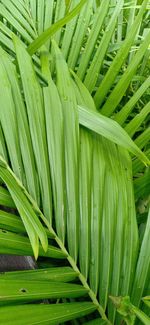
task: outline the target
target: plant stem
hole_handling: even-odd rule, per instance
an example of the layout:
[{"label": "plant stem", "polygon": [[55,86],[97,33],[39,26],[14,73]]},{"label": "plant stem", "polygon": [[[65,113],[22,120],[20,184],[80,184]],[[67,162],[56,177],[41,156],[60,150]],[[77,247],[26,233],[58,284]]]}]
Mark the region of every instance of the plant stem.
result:
[{"label": "plant stem", "polygon": [[72,266],[73,270],[77,272],[78,273],[78,277],[83,285],[88,291],[88,294],[100,315],[101,315],[102,319],[106,321],[108,325],[112,325],[112,324],[108,319],[103,308],[99,303],[96,297],[96,296],[89,286],[85,278],[82,273],[81,273],[74,260],[69,254],[62,242],[54,232],[55,238],[55,239],[58,245],[62,251],[66,254],[67,254],[67,259],[70,265]]}]

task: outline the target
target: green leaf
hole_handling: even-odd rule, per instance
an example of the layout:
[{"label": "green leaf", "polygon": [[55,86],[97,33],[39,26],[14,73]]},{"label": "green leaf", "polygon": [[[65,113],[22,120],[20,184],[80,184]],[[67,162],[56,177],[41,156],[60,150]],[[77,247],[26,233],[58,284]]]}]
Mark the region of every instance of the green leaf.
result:
[{"label": "green leaf", "polygon": [[126,38],[123,43],[113,61],[110,68],[108,70],[94,97],[95,103],[96,103],[96,107],[100,107],[103,102],[115,79],[118,74],[119,71],[129,52],[135,38],[138,29],[142,20],[143,15],[148,2],[148,0],[144,0],[138,14],[135,19]]},{"label": "green leaf", "polygon": [[141,149],[148,144],[150,136],[150,127],[148,127],[140,134],[139,135],[135,140],[136,145]]},{"label": "green leaf", "polygon": [[134,305],[139,306],[140,300],[141,299],[144,292],[145,285],[147,278],[149,275],[150,260],[150,256],[148,248],[150,247],[150,210],[149,210],[147,222],[141,247],[137,263],[136,271],[134,279],[132,291],[131,300]]},{"label": "green leaf", "polygon": [[150,111],[150,102],[146,104],[141,110],[139,114],[135,114],[137,115],[129,122],[125,128],[126,132],[132,137],[133,137],[135,133],[141,125],[148,115]]},{"label": "green leaf", "polygon": [[80,124],[93,131],[120,145],[127,149],[134,154],[139,157],[139,159],[143,161],[145,164],[149,164],[149,160],[134,143],[124,130],[114,121],[104,116],[99,114],[100,113],[93,112],[84,107],[78,106],[79,112],[79,120]]},{"label": "green leaf", "polygon": [[16,207],[14,202],[9,192],[4,187],[0,186],[0,205],[6,206],[7,207],[14,208]]},{"label": "green leaf", "polygon": [[134,180],[134,187],[135,197],[137,201],[138,199],[141,198],[147,197],[150,193],[150,171],[148,167],[148,170],[145,171],[145,174],[138,178]]},{"label": "green leaf", "polygon": [[[50,169],[48,156],[45,121],[45,118],[43,106],[43,99],[41,89],[37,80],[31,59],[29,55],[17,37],[14,37],[14,41],[15,45],[17,58],[19,66],[24,94],[26,102],[27,114],[31,136],[33,149],[38,173],[43,207],[44,213],[49,222],[52,222],[52,199],[51,192]],[[30,87],[28,86],[30,82]]]},{"label": "green leaf", "polygon": [[[106,28],[100,43],[96,52],[91,63],[86,75],[84,82],[86,86],[91,93],[94,89],[97,79],[101,69],[106,52],[109,45],[109,43],[114,31],[117,19],[118,16],[121,10],[123,5],[123,1],[121,0],[122,1],[118,0],[116,5],[114,9],[113,13]],[[101,14],[104,14],[104,10],[103,10]]]},{"label": "green leaf", "polygon": [[10,169],[5,161],[0,157],[0,176],[3,180],[5,184],[6,184],[13,199],[20,214],[28,234],[34,251],[35,256],[37,259],[38,253],[38,246],[37,235],[38,235],[45,251],[47,250],[48,242],[46,233],[38,217],[35,213],[30,204],[24,192],[24,190],[21,184]]},{"label": "green leaf", "polygon": [[1,124],[0,125],[0,154],[8,163],[8,157],[6,145],[4,136]]},{"label": "green leaf", "polygon": [[[139,159],[148,164],[149,150],[149,131],[145,129],[148,121],[149,79],[149,49],[140,53],[143,60],[136,73],[133,59],[137,58],[135,52],[147,37],[149,20],[149,12],[144,0],[141,10],[141,1],[124,2],[124,7],[119,0],[103,1],[90,0],[80,13],[53,34],[61,49],[61,52],[53,41],[52,47],[50,37],[42,40],[45,44],[33,58],[34,68],[25,48],[30,43],[29,38],[51,26],[50,33],[54,31],[52,23],[63,17],[65,10],[65,0],[50,1],[40,0],[2,0],[1,5],[6,9],[1,16],[0,33],[2,47],[0,51],[1,71],[1,108],[3,116],[3,124],[0,120],[0,151],[12,169],[12,161],[19,157],[14,175],[4,160],[0,160],[0,169],[2,177],[0,181],[0,201],[13,206],[13,210],[4,205],[0,211],[0,254],[33,255],[33,246],[36,256],[39,247],[39,266],[48,265],[48,269],[1,274],[0,279],[14,297],[16,283],[30,285],[30,290],[36,294],[36,299],[40,300],[40,291],[47,296],[52,293],[45,285],[51,286],[53,293],[52,300],[50,305],[37,304],[20,306],[20,294],[25,296],[26,292],[19,293],[17,303],[14,299],[10,304],[9,308],[14,307],[14,313],[8,309],[8,302],[1,302],[0,313],[4,318],[0,319],[1,324],[21,323],[62,324],[68,320],[74,319],[73,324],[89,322],[101,324],[120,324],[122,319],[116,315],[116,309],[108,298],[109,294],[116,296],[131,295],[139,264],[140,258],[145,271],[139,271],[143,284],[139,281],[134,284],[139,298],[137,283],[139,284],[144,295],[148,294],[149,286],[147,267],[143,261],[141,252],[144,241],[140,225],[138,234],[133,187],[132,162],[127,149],[138,156],[133,162],[134,171],[141,182],[137,187],[137,194],[142,189],[144,168]],[[102,85],[109,71],[108,85],[100,97],[109,91],[109,98],[122,80],[122,86],[112,105],[120,112],[123,123],[133,123],[131,133],[136,131],[133,142],[123,129],[111,119],[104,119],[96,110],[93,99],[82,81],[72,72],[72,80],[62,53],[67,57],[72,52],[69,64],[75,65],[76,73],[81,61],[85,77],[90,65],[96,57],[95,65],[89,74],[89,83],[95,80]],[[77,289],[86,292],[85,298],[79,299],[80,305],[75,305],[78,298],[64,306],[53,300],[56,294],[61,295],[68,288],[67,297],[73,294],[71,290]],[[81,310],[90,299],[95,310],[88,308],[86,313],[95,313],[78,321],[77,318],[85,315]],[[125,319],[128,323],[136,318],[128,303]],[[12,61],[16,53],[11,39],[15,33],[21,40],[15,38],[18,60]],[[48,80],[44,85],[34,76],[37,69],[39,77]],[[6,82],[9,90],[9,101],[3,90]],[[45,237],[50,244],[46,252],[43,251]],[[64,282],[73,280],[80,284],[67,286]],[[69,11],[75,7],[79,0],[72,0]],[[53,229],[45,219],[44,214],[52,223]],[[28,291],[27,299],[31,303],[31,295]],[[138,110],[141,118],[134,119]],[[50,314],[42,307],[51,308]],[[6,12],[12,14],[7,21]],[[146,222],[143,216],[139,223]],[[21,182],[15,177],[20,174]],[[18,308],[22,309],[18,318]],[[7,186],[11,188],[8,196]],[[130,88],[125,89],[129,81]],[[137,246],[140,235],[140,247]],[[134,15],[139,12],[138,19]],[[125,75],[124,71],[128,71],[129,75]],[[145,311],[144,303],[141,310]],[[67,268],[68,262],[72,268]],[[97,46],[101,49],[97,53]],[[144,154],[137,148],[144,150]],[[40,281],[40,288],[36,287]],[[38,46],[33,50],[38,51]],[[114,59],[118,55],[119,60]]]},{"label": "green leaf", "polygon": [[121,78],[114,89],[112,91],[110,95],[101,109],[101,113],[107,116],[111,116],[112,114],[115,110],[117,106],[120,102],[128,87],[130,82],[132,79],[135,73],[140,62],[146,51],[149,46],[150,42],[150,30],[145,37],[139,48],[136,53],[131,62],[128,66],[125,72],[122,76]]},{"label": "green leaf", "polygon": [[40,324],[47,325],[51,324],[56,325],[61,322],[70,320],[87,315],[95,311],[95,307],[93,303],[83,302],[81,303],[74,303],[43,305],[35,305],[35,304],[19,306],[9,306],[0,308],[0,319],[1,325],[11,324],[12,325],[26,325],[28,321],[32,325],[39,323]]},{"label": "green leaf", "polygon": [[37,20],[37,1],[33,0],[30,1],[30,6],[31,14],[35,23]]},{"label": "green leaf", "polygon": [[149,325],[150,323],[150,316],[149,318],[146,314],[136,307],[132,305],[132,309],[135,314],[137,317],[142,323],[142,324],[147,325]]},{"label": "green leaf", "polygon": [[[54,18],[54,23],[60,21],[60,19],[64,19],[62,18],[66,15],[66,11],[65,0],[61,1],[63,0],[57,0],[55,9]],[[56,42],[58,45],[59,47],[60,45],[60,41],[62,37],[62,30],[64,29],[60,28],[55,34],[53,37]]]},{"label": "green leaf", "polygon": [[150,306],[150,296],[145,296],[147,297],[142,298],[142,300],[149,308]]},{"label": "green leaf", "polygon": [[[11,1],[6,0],[3,5],[1,2],[0,7],[0,14],[12,25],[14,29],[20,33],[26,42],[27,41],[28,43],[32,42],[33,38],[33,35],[35,38],[35,32],[34,34],[33,30],[27,22],[21,15],[19,10],[15,7]],[[32,35],[32,36],[30,35],[31,33]],[[2,1],[3,3],[3,0]]]},{"label": "green leaf", "polygon": [[16,126],[16,122],[15,107],[12,96],[11,91],[11,87],[2,62],[1,60],[0,65],[0,78],[4,81],[1,83],[0,92],[0,117],[2,128],[4,133],[5,139],[8,149],[10,156],[11,165],[12,165],[14,171],[19,178],[20,180],[24,181],[23,175],[24,171],[22,161],[21,152],[19,144],[18,128],[17,130]]},{"label": "green leaf", "polygon": [[101,2],[101,5],[97,10],[93,18],[93,23],[92,27],[90,31],[90,34],[86,43],[85,48],[80,60],[78,69],[77,70],[77,75],[82,81],[87,71],[88,66],[93,50],[100,32],[105,18],[108,10],[109,4],[109,0],[105,1],[105,0]]},{"label": "green leaf", "polygon": [[[133,174],[135,177],[137,173],[143,171],[143,167],[144,167],[142,162],[137,158],[133,161]],[[145,150],[145,154],[148,158],[149,160],[150,158],[150,149],[146,151]]]},{"label": "green leaf", "polygon": [[[92,191],[93,163],[92,165],[93,147],[93,138],[91,134],[84,128],[80,127],[80,151],[79,174],[79,187],[80,209],[80,232],[83,235],[79,237],[79,260],[80,270],[87,280],[90,266],[90,257],[91,253],[90,248],[91,224],[92,212],[92,204],[91,199]],[[77,76],[76,74],[71,71],[75,80],[73,83],[74,90],[76,95],[77,104],[82,105],[87,104],[91,109],[95,110],[95,106],[93,101],[88,91],[84,85]],[[95,165],[94,171],[97,167],[95,163]],[[97,237],[95,235],[94,239]]]},{"label": "green leaf", "polygon": [[67,200],[67,228],[70,230],[67,234],[68,238],[68,242],[70,254],[76,261],[78,254],[78,241],[79,233],[78,235],[79,217],[79,207],[78,184],[78,169],[79,155],[78,151],[79,147],[79,134],[78,113],[76,100],[74,92],[72,85],[68,67],[59,49],[53,40],[53,46],[56,63],[56,70],[57,86],[62,105],[63,115],[64,131],[65,129],[64,139],[65,161],[66,192]]},{"label": "green leaf", "polygon": [[62,106],[57,87],[56,86],[51,77],[49,66],[48,56],[43,53],[41,55],[42,70],[44,75],[48,81],[48,87],[44,87],[43,90],[44,106],[46,121],[46,130],[48,146],[49,161],[51,170],[52,189],[53,193],[54,207],[55,211],[54,214],[56,226],[57,233],[64,243],[66,232],[66,197],[65,193],[66,189],[65,182],[64,154],[64,130],[63,117]]},{"label": "green leaf", "polygon": [[[12,233],[2,229],[0,229],[0,240],[1,244],[0,249],[0,254],[4,254],[26,256],[33,256],[33,251],[29,240],[27,237]],[[48,248],[47,252],[45,253],[41,245],[39,245],[39,256],[43,256],[48,257],[62,259],[66,258],[67,255],[59,249],[54,246],[49,245]]]},{"label": "green leaf", "polygon": [[66,9],[66,13],[69,9],[72,1],[70,0],[65,0]]},{"label": "green leaf", "polygon": [[121,109],[115,116],[114,119],[121,125],[125,122],[129,115],[132,111],[133,110],[135,105],[138,101],[143,95],[150,86],[150,77],[148,77],[138,90],[137,90],[126,104]]},{"label": "green leaf", "polygon": [[67,62],[68,62],[68,66],[72,69],[74,69],[77,63],[78,57],[80,53],[83,41],[87,28],[89,24],[90,19],[92,10],[92,6],[93,0],[89,1],[87,1],[87,3],[80,13],[78,19],[76,23],[76,26],[72,40],[72,43],[70,44],[70,48],[68,57]]},{"label": "green leaf", "polygon": [[54,267],[50,268],[40,269],[30,270],[9,272],[5,272],[1,274],[0,275],[0,280],[3,279],[6,281],[9,280],[18,280],[18,281],[22,280],[26,281],[30,280],[35,281],[49,281],[64,282],[68,282],[72,281],[76,279],[78,275],[71,267],[59,267],[53,268]]},{"label": "green leaf", "polygon": [[44,22],[45,6],[45,1],[43,0],[37,0],[36,3],[37,9],[36,7],[37,15],[37,20],[36,18],[37,25],[36,23],[37,27],[36,25],[37,29],[39,35],[40,34],[44,31]]},{"label": "green leaf", "polygon": [[[66,59],[68,56],[68,54],[70,50],[71,46],[72,38],[74,34],[78,18],[78,15],[76,15],[73,19],[66,24],[62,41],[61,49],[64,57]],[[71,2],[70,9],[74,8],[74,7],[78,2],[78,0],[72,0]]]},{"label": "green leaf", "polygon": [[2,210],[0,210],[0,228],[14,232],[19,233],[26,233],[26,231],[24,226],[19,216],[17,216],[11,213],[6,212]]},{"label": "green leaf", "polygon": [[63,18],[61,19],[46,30],[37,38],[29,45],[28,50],[29,54],[31,55],[35,53],[41,46],[45,44],[48,39],[54,34],[62,27],[79,13],[82,7],[86,2],[88,0],[81,0],[77,6]]},{"label": "green leaf", "polygon": [[[15,68],[7,54],[0,48],[0,57],[4,67],[4,78],[7,78],[8,85],[10,90],[10,100],[14,108],[15,127],[14,127],[12,132],[9,137],[9,146],[8,146],[10,157],[12,156],[11,151],[14,150],[15,145],[12,137],[18,137],[20,141],[19,142],[24,168],[23,172],[25,172],[26,176],[27,188],[31,195],[36,200],[38,204],[40,203],[39,192],[39,185],[38,178],[36,170],[34,154],[31,139],[26,110],[20,90],[16,72]],[[10,116],[8,106],[5,111],[6,119],[6,127],[8,131],[8,121],[10,120]],[[10,123],[12,124],[12,118]],[[8,135],[10,134],[6,131]],[[21,168],[21,165],[18,166]]]},{"label": "green leaf", "polygon": [[75,298],[85,296],[87,293],[87,291],[82,285],[64,283],[52,281],[41,281],[37,280],[35,281],[29,280],[6,279],[8,280],[2,279],[0,277],[0,287],[1,289],[0,304],[5,304],[5,302],[10,303],[19,301],[19,303],[25,302],[36,301],[36,300],[52,298],[54,299],[61,298]]}]

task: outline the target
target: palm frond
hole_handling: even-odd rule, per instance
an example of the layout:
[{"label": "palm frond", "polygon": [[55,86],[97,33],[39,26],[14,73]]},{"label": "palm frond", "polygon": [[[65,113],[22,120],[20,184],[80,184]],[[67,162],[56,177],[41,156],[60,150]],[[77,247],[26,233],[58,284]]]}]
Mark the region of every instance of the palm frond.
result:
[{"label": "palm frond", "polygon": [[[145,324],[149,324],[147,309],[140,304],[142,296],[149,294],[149,213],[137,217],[136,212],[142,194],[144,198],[149,195],[149,168],[143,165],[149,165],[149,130],[148,126],[150,80],[148,75],[150,34],[149,25],[148,0],[127,2],[114,0],[104,1],[87,1],[7,0],[0,1],[0,45],[0,75],[1,79],[0,98],[0,254],[40,256],[36,263],[41,269],[30,271],[5,273],[0,276],[0,324],[13,324],[65,324],[68,320],[72,324],[120,324],[124,320],[133,325],[137,316]],[[131,296],[131,304],[128,298],[118,298],[118,296]],[[119,309],[120,315],[116,312],[115,304]],[[109,296],[117,297],[109,300]],[[39,303],[44,299],[44,304]],[[42,269],[46,265],[50,267]]]}]

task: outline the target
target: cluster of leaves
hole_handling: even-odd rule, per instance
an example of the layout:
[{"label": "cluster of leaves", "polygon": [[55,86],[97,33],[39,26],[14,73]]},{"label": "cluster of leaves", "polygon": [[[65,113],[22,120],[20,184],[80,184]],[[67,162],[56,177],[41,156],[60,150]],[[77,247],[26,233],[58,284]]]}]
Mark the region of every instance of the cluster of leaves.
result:
[{"label": "cluster of leaves", "polygon": [[1,79],[0,98],[0,254],[25,255],[34,255],[39,269],[31,271],[6,272],[0,276],[0,324],[46,324],[63,324],[68,321],[72,324],[132,324],[150,324],[149,313],[149,297],[141,301],[142,296],[148,296],[150,288],[150,213],[148,209],[150,181],[149,160],[150,155],[149,138],[150,134],[149,121],[150,104],[149,99],[150,79],[149,75],[150,33],[149,23],[150,13],[150,1],[104,0],[71,0],[0,0],[0,75]]}]

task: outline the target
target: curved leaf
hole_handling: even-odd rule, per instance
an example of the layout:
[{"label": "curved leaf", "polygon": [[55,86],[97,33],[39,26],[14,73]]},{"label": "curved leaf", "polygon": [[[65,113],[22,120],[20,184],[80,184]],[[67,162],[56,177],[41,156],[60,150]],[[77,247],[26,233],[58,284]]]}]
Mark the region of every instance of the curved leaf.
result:
[{"label": "curved leaf", "polygon": [[78,106],[79,110],[79,120],[80,124],[97,133],[116,143],[125,148],[134,154],[139,157],[139,159],[143,161],[145,164],[149,164],[149,159],[142,152],[134,143],[124,130],[114,121],[100,114],[95,112],[91,112],[91,111],[84,107]]}]

